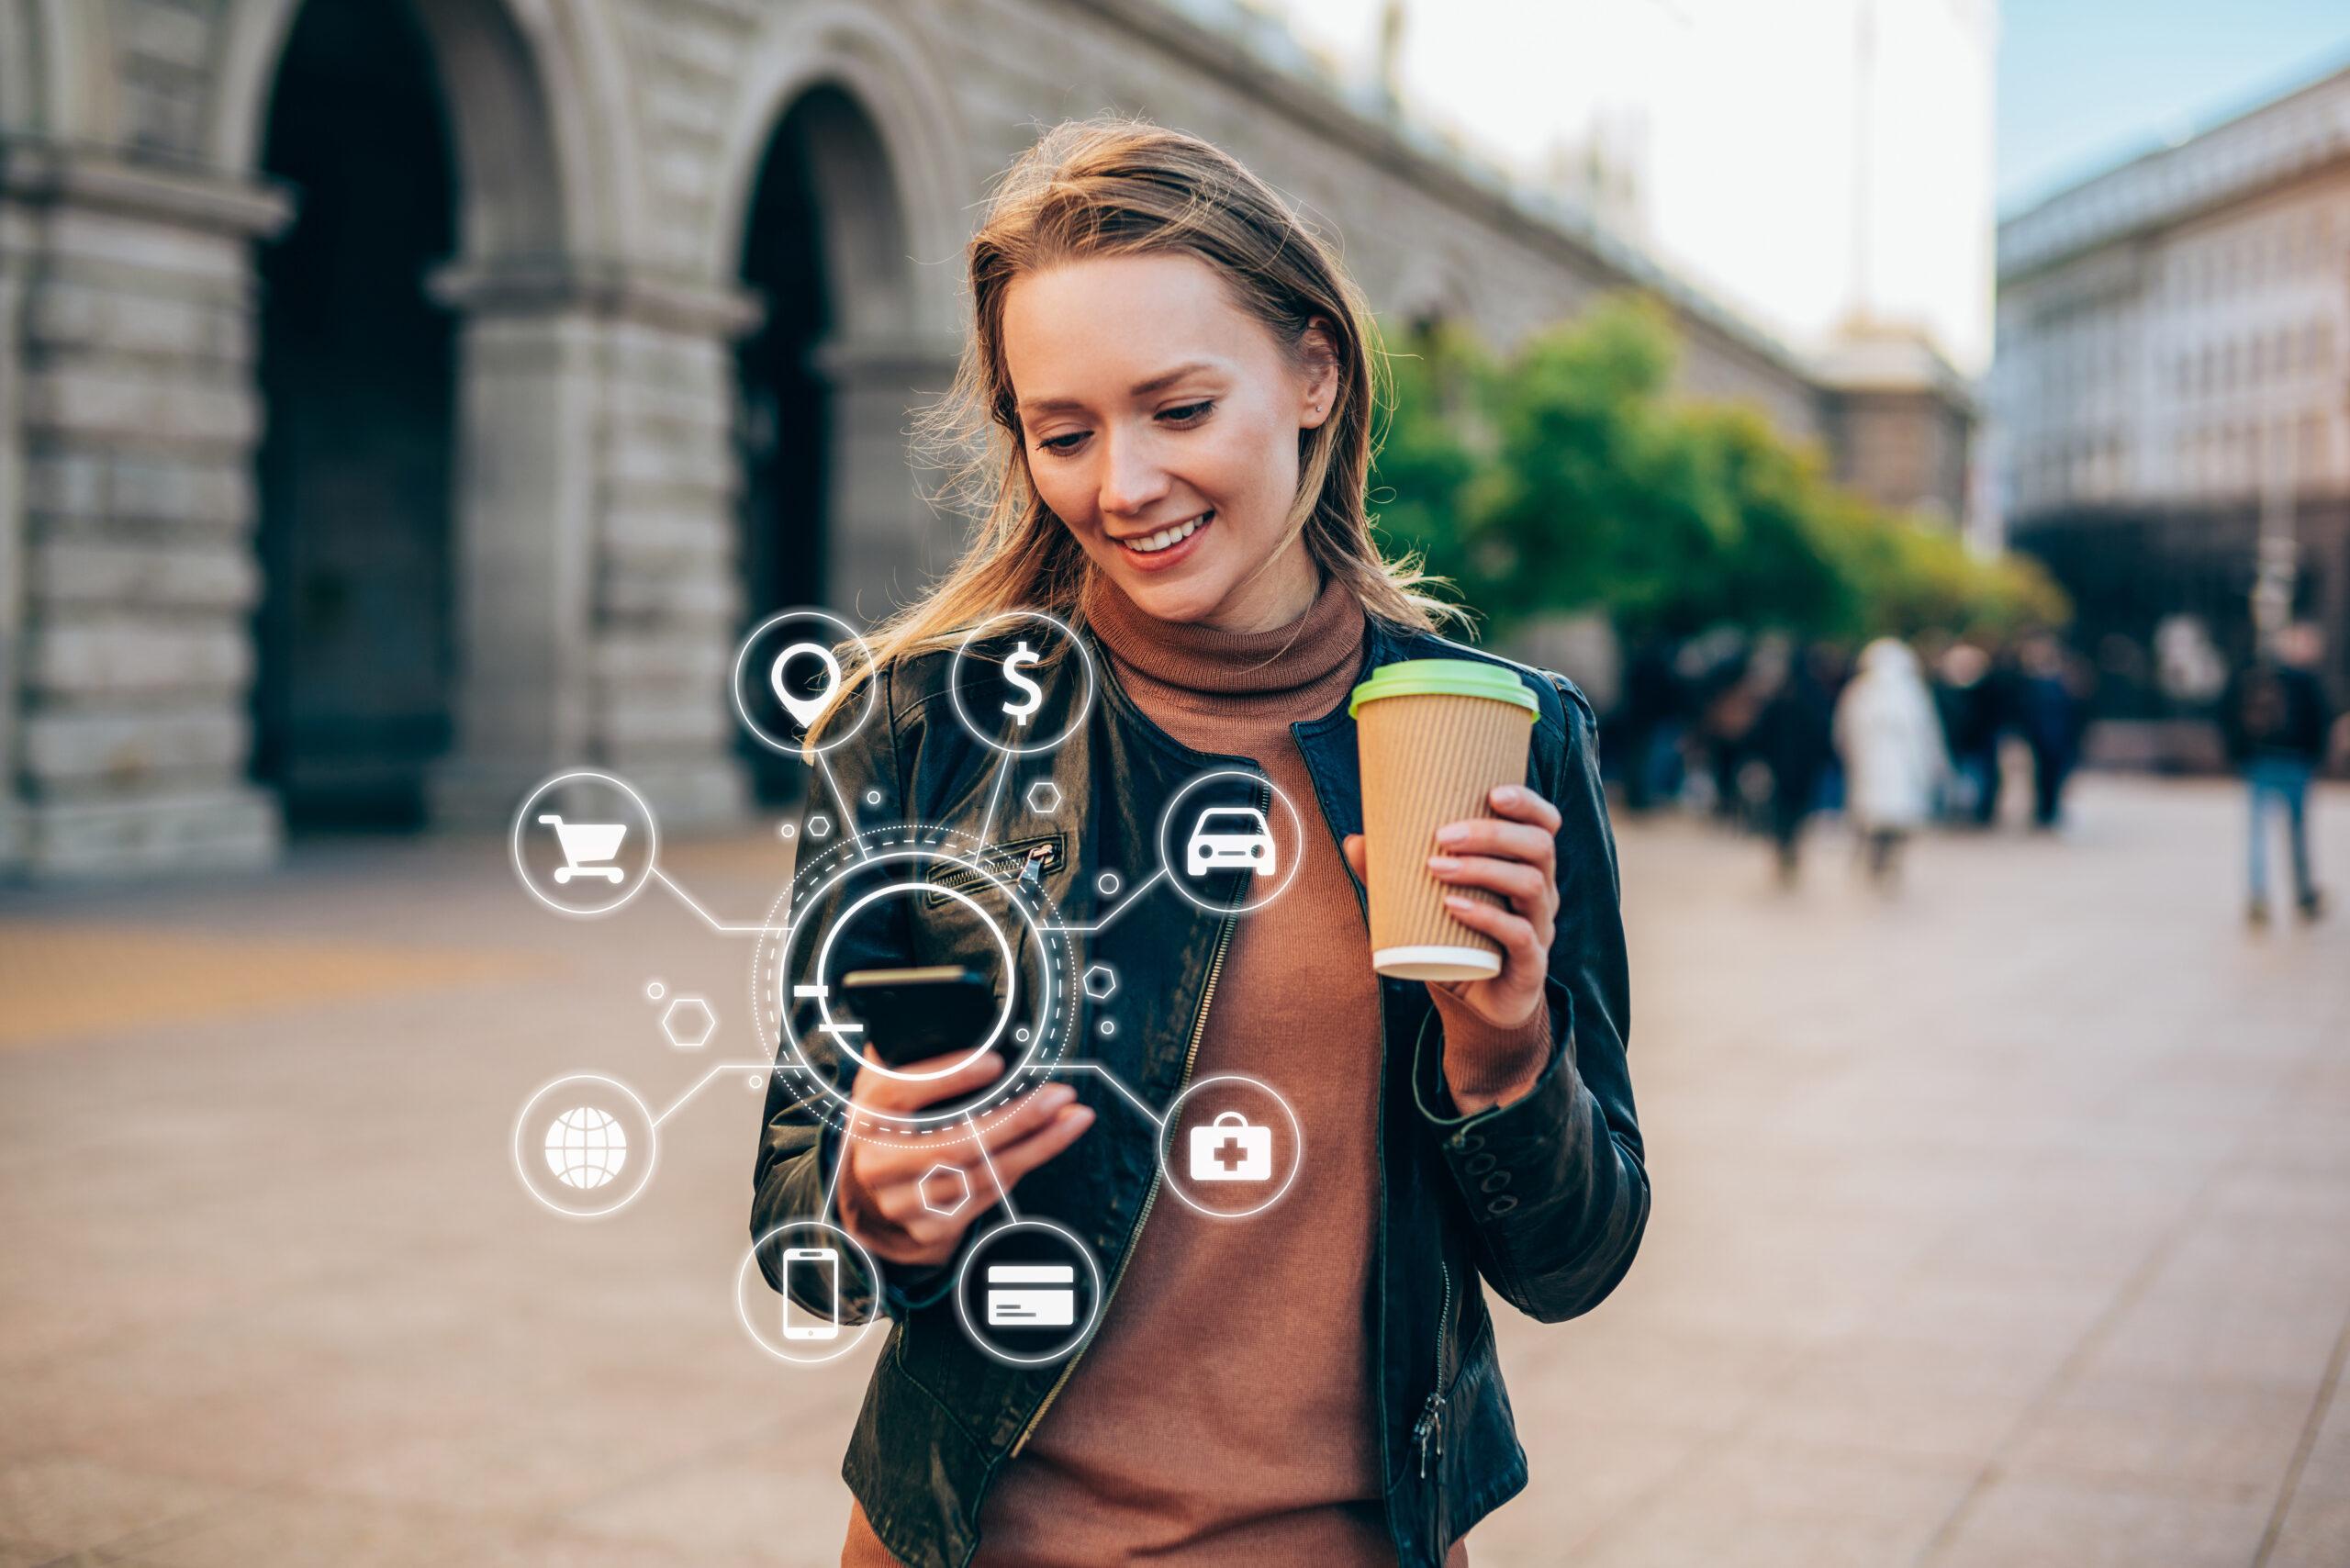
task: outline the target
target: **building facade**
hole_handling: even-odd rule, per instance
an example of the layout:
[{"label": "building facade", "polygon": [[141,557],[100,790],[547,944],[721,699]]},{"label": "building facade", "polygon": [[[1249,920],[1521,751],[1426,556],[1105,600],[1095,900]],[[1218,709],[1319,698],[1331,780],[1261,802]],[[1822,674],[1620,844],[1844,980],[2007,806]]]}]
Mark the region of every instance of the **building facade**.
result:
[{"label": "building facade", "polygon": [[[1998,351],[1990,383],[1999,480],[2009,541],[2043,557],[2076,598],[2084,639],[2128,688],[2130,666],[2149,661],[2156,626],[2172,614],[2193,615],[2231,656],[2249,652],[2259,618],[2314,617],[2326,627],[2336,680],[2350,645],[2350,69],[2343,70],[2182,142],[2089,179],[2003,224],[1999,232]],[[2159,694],[2130,694],[2157,708]]]},{"label": "building facade", "polygon": [[671,823],[728,820],[789,782],[737,735],[725,690],[734,641],[759,613],[803,602],[872,620],[952,557],[960,529],[924,501],[903,440],[911,409],[946,385],[958,340],[958,251],[989,179],[1053,119],[1117,108],[1198,132],[1232,150],[1332,230],[1386,323],[1448,315],[1505,344],[1614,287],[1651,287],[1676,309],[1691,391],[1760,403],[1790,433],[1830,443],[1837,407],[1807,364],[1643,262],[1267,54],[1241,15],[1196,0],[0,0],[0,868],[36,878],[257,863],[274,854],[287,823],[492,823],[555,767],[598,762],[625,772]]}]

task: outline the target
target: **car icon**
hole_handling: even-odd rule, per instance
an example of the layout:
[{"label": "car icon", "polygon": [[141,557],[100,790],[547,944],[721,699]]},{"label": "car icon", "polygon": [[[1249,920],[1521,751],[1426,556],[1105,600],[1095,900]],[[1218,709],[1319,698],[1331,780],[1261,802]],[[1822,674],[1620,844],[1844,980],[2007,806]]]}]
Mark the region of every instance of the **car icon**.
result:
[{"label": "car icon", "polygon": [[1196,878],[1217,867],[1252,868],[1259,878],[1275,875],[1277,857],[1270,824],[1264,812],[1253,807],[1210,807],[1200,813],[1187,841],[1186,861],[1188,874]]}]

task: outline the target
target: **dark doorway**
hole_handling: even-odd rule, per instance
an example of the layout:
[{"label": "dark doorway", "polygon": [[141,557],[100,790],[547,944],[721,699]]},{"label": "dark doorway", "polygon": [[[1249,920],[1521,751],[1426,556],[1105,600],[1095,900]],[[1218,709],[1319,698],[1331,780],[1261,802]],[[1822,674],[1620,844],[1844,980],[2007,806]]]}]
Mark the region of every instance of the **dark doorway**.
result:
[{"label": "dark doorway", "polygon": [[[780,609],[825,603],[830,413],[826,385],[811,358],[834,324],[814,163],[827,128],[858,113],[843,94],[821,87],[802,96],[785,116],[770,143],[755,187],[745,229],[743,281],[764,302],[765,320],[737,349],[743,481],[742,566],[746,613],[744,632]],[[778,806],[797,801],[806,785],[804,763],[774,752],[746,734],[739,738],[761,803]]]},{"label": "dark doorway", "polygon": [[454,342],[451,319],[426,297],[423,275],[454,249],[453,172],[432,57],[406,0],[312,0],[302,7],[284,52],[267,128],[263,167],[295,188],[297,214],[287,234],[263,255],[260,378],[268,424],[258,459],[263,596],[256,618],[255,775],[279,792],[293,827],[415,827],[424,822],[426,770],[450,745],[453,662],[451,476]]}]

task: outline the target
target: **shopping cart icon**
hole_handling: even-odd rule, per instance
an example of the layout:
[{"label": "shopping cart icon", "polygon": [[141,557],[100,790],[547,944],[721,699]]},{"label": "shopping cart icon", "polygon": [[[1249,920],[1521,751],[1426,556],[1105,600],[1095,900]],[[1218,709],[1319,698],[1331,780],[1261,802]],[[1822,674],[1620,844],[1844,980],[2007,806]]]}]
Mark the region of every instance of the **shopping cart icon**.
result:
[{"label": "shopping cart icon", "polygon": [[624,872],[617,867],[592,863],[610,860],[618,852],[627,832],[628,823],[578,823],[566,822],[558,814],[541,814],[536,821],[554,828],[566,864],[554,871],[554,879],[559,886],[577,878],[603,879],[615,885],[624,882]]}]

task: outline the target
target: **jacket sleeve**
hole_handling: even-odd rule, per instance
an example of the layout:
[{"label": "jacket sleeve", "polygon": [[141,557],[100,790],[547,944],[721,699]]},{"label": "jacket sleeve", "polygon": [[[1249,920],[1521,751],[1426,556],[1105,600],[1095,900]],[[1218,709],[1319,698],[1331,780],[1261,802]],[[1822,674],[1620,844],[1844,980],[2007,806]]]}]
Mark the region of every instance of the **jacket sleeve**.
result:
[{"label": "jacket sleeve", "polygon": [[[853,1084],[853,1063],[845,1064],[835,1041],[815,1026],[814,1004],[794,998],[817,944],[788,942],[794,969],[778,979],[780,1004],[793,1008],[791,1035],[778,1040],[755,1163],[751,1228],[758,1260],[771,1286],[780,1290],[779,1249],[769,1240],[781,1226],[815,1218],[837,1223],[834,1181],[843,1149],[841,1105],[816,1079],[845,1088]],[[884,669],[876,707],[856,736],[822,757],[823,766],[813,770],[796,839],[803,870],[813,858],[856,830],[858,814],[872,823],[901,820],[905,815],[890,672]],[[912,958],[912,934],[902,919],[857,921],[833,949],[834,971],[908,964]],[[876,1292],[853,1254],[845,1259],[841,1285],[844,1314],[870,1312]],[[846,895],[835,892],[792,914],[793,922],[822,932],[836,915]],[[891,1275],[879,1294],[882,1309],[895,1314],[914,1304],[903,1288],[928,1283],[940,1294],[945,1287]],[[873,790],[881,793],[878,803],[865,804]]]},{"label": "jacket sleeve", "polygon": [[1562,818],[1556,843],[1560,902],[1546,984],[1553,1045],[1549,1060],[1529,1090],[1516,1098],[1474,1115],[1461,1116],[1443,1081],[1440,1016],[1431,1008],[1412,1065],[1415,1094],[1475,1226],[1481,1270],[1494,1289],[1518,1310],[1545,1322],[1569,1319],[1598,1305],[1628,1271],[1645,1229],[1651,1198],[1627,1062],[1628,974],[1618,902],[1618,872],[1595,756],[1595,722],[1581,694],[1553,677],[1565,710],[1564,738],[1552,770],[1536,773]]}]

